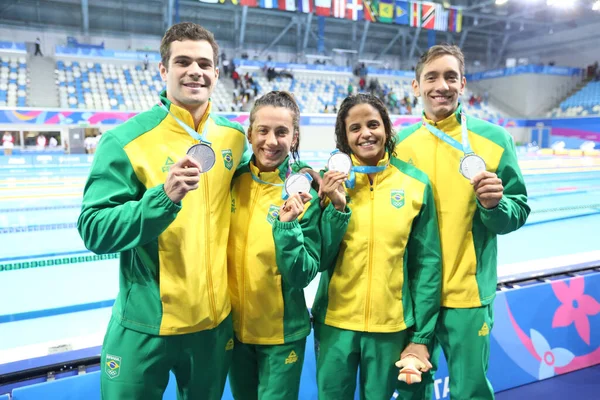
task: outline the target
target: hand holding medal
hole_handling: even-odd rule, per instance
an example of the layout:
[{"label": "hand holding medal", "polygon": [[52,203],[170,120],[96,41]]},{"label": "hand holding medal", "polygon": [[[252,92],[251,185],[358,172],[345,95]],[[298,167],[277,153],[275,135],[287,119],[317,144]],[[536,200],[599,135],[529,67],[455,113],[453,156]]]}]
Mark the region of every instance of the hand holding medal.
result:
[{"label": "hand holding medal", "polygon": [[495,208],[499,203],[503,195],[503,186],[502,182],[495,173],[489,172],[484,170],[475,175],[471,180],[477,199],[484,208],[489,209]]},{"label": "hand holding medal", "polygon": [[171,166],[170,170],[163,188],[168,197],[175,203],[179,203],[189,191],[197,190],[200,178],[201,168],[200,164],[190,156],[186,156]]},{"label": "hand holding medal", "polygon": [[187,154],[199,163],[200,167],[200,173],[204,173],[209,171],[214,165],[216,160],[215,153],[211,146],[201,142],[192,146],[188,149]]},{"label": "hand holding medal", "polygon": [[330,170],[324,174],[322,183],[320,187],[320,192],[329,198],[336,210],[343,211],[346,206],[346,194],[344,186],[344,183],[348,177],[347,173]]},{"label": "hand holding medal", "polygon": [[280,222],[290,222],[295,220],[304,210],[304,205],[313,198],[311,194],[307,192],[300,193],[296,193],[289,197],[283,204],[280,209],[279,218]]}]

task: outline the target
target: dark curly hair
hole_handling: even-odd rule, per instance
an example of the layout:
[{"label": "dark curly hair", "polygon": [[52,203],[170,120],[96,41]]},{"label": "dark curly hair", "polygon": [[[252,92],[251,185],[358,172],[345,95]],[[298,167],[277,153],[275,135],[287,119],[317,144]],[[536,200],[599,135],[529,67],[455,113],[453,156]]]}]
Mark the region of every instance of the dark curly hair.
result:
[{"label": "dark curly hair", "polygon": [[387,110],[383,102],[376,96],[369,94],[358,93],[360,94],[348,96],[342,103],[338,112],[335,126],[336,146],[340,151],[350,155],[351,151],[348,141],[345,122],[351,108],[360,104],[369,104],[378,111],[382,120],[384,126],[386,138],[385,149],[389,156],[395,155],[394,150],[396,144],[395,133],[392,127],[392,123]]},{"label": "dark curly hair", "polygon": [[300,109],[292,93],[285,91],[270,91],[256,100],[250,112],[249,121],[249,126],[248,131],[251,132],[253,124],[255,120],[256,113],[262,106],[269,106],[285,108],[289,110],[292,114],[294,135],[296,135],[296,140],[290,149],[291,154],[294,161],[299,161],[299,156],[300,128],[299,124],[300,120]]}]

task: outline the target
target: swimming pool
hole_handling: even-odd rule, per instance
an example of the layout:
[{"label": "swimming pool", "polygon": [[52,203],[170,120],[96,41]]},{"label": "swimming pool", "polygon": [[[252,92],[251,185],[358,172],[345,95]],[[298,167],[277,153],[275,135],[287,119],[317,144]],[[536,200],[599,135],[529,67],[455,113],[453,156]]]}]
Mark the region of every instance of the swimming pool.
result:
[{"label": "swimming pool", "polygon": [[[83,189],[88,170],[84,167],[71,168],[21,169],[0,170],[0,325],[0,373],[30,367],[45,362],[40,358],[54,353],[75,357],[96,352],[100,346],[118,288],[118,261],[116,255],[97,256],[86,250],[76,230]],[[532,212],[527,224],[517,232],[499,237],[499,276],[571,263],[581,259],[599,261],[600,257],[595,230],[600,224],[600,158],[578,158],[543,156],[523,156],[520,161],[526,181]],[[317,285],[316,279],[307,290],[308,301],[312,304]],[[325,163],[321,156],[310,160],[314,163]]]}]

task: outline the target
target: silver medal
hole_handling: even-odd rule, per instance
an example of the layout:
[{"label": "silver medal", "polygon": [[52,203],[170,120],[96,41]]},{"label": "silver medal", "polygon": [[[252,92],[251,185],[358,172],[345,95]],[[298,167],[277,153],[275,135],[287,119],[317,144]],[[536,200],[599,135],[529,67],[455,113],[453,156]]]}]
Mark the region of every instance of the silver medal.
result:
[{"label": "silver medal", "polygon": [[485,161],[480,156],[473,154],[469,154],[462,158],[460,165],[460,171],[462,175],[466,178],[470,180],[474,177],[479,173],[486,170]]},{"label": "silver medal", "polygon": [[199,143],[194,145],[188,149],[187,154],[189,155],[200,164],[201,168],[200,173],[204,173],[209,171],[214,166],[216,158],[214,150],[208,145],[203,143]]},{"label": "silver medal", "polygon": [[352,163],[351,159],[347,154],[338,152],[332,155],[329,159],[327,165],[328,170],[350,174],[351,169],[352,167]]},{"label": "silver medal", "polygon": [[285,184],[285,191],[288,196],[291,196],[297,193],[309,193],[311,188],[311,182],[308,177],[304,174],[300,173],[296,173],[291,175],[286,179]]}]

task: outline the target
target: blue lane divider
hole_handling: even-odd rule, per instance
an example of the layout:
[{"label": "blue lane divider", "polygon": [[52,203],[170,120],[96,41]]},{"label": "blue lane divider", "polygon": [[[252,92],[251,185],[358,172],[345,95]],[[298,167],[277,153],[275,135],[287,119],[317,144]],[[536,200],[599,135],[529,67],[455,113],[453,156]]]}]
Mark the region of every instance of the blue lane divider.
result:
[{"label": "blue lane divider", "polygon": [[77,224],[75,223],[60,223],[58,224],[32,225],[24,226],[20,226],[4,228],[0,228],[0,234],[22,233],[25,232],[41,231],[58,230],[65,229],[76,228]]},{"label": "blue lane divider", "polygon": [[78,204],[74,205],[51,206],[39,207],[17,208],[8,208],[0,209],[0,213],[17,212],[43,211],[49,210],[68,209],[72,209],[76,208],[77,209],[81,208],[81,204]]},{"label": "blue lane divider", "polygon": [[528,200],[536,199],[540,198],[557,197],[576,194],[584,194],[592,192],[593,191],[587,190],[575,190],[571,191],[562,191],[558,192],[550,193],[535,195],[530,195],[528,196]]},{"label": "blue lane divider", "polygon": [[565,220],[579,218],[590,216],[592,216],[600,214],[600,211],[595,211],[597,212],[592,212],[588,213],[569,216],[568,216],[557,218],[546,220],[530,222],[528,222],[522,227],[530,227],[536,225],[544,224],[549,223]]},{"label": "blue lane divider", "polygon": [[40,310],[4,315],[0,315],[0,324],[32,319],[55,316],[77,312],[93,310],[103,308],[112,307],[115,301],[114,298],[110,300],[107,300],[89,303]]},{"label": "blue lane divider", "polygon": [[31,255],[18,256],[10,257],[0,258],[0,262],[14,261],[21,260],[33,260],[41,258],[48,258],[52,257],[65,256],[82,254],[93,255],[93,253],[88,250],[80,250],[76,251],[60,252],[55,253],[51,253]]}]

